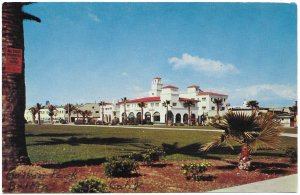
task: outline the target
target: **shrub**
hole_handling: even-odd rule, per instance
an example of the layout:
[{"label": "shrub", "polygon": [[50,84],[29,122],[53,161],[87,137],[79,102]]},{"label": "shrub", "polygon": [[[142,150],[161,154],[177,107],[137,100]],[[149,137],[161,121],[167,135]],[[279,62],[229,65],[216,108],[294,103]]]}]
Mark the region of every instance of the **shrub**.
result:
[{"label": "shrub", "polygon": [[209,162],[203,161],[205,162],[199,163],[181,164],[181,169],[184,171],[182,171],[185,176],[186,179],[188,180],[192,179],[196,181],[207,180],[211,180],[212,178],[212,176],[208,175],[204,175],[204,173],[209,169],[207,168],[211,166],[211,163]]},{"label": "shrub", "polygon": [[286,156],[290,158],[290,162],[293,163],[297,163],[297,149],[295,148],[287,148],[286,151]]},{"label": "shrub", "polygon": [[126,157],[128,158],[135,161],[143,161],[144,159],[142,154],[141,153],[137,153],[135,153],[137,152],[131,153]]},{"label": "shrub", "polygon": [[69,190],[69,192],[76,193],[95,193],[108,192],[108,189],[105,181],[95,177],[89,177],[89,178],[82,180],[80,180],[72,185]]},{"label": "shrub", "polygon": [[133,173],[131,172],[136,172],[136,171],[138,168],[138,163],[133,160],[126,158],[114,157],[110,159],[109,159],[107,163],[104,164],[105,170],[105,174],[108,176],[116,177],[121,176],[127,176],[131,174]]},{"label": "shrub", "polygon": [[161,157],[165,156],[165,151],[159,147],[154,147],[149,149],[148,149],[144,152],[143,153],[143,161],[148,164],[153,163],[151,162],[159,161]]}]

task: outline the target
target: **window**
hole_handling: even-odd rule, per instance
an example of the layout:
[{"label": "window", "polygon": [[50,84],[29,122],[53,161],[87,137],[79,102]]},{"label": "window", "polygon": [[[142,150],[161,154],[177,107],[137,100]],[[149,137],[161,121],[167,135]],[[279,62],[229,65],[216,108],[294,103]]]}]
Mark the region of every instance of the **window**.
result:
[{"label": "window", "polygon": [[127,108],[129,108],[129,106],[131,105],[127,104]]},{"label": "window", "polygon": [[99,111],[95,111],[95,113],[99,113]]},{"label": "window", "polygon": [[206,108],[206,106],[202,106],[202,109],[205,110]]},{"label": "window", "polygon": [[215,107],[214,106],[210,109],[215,110]]},{"label": "window", "polygon": [[202,98],[202,101],[206,101],[206,98]]},{"label": "window", "polygon": [[159,103],[155,103],[155,106],[158,107],[159,107]]},{"label": "window", "polygon": [[154,107],[154,103],[151,103],[151,107]]},{"label": "window", "polygon": [[172,106],[176,106],[178,104],[176,103],[172,103]]},{"label": "window", "polygon": [[222,107],[221,110],[224,111],[225,109],[225,107]]}]

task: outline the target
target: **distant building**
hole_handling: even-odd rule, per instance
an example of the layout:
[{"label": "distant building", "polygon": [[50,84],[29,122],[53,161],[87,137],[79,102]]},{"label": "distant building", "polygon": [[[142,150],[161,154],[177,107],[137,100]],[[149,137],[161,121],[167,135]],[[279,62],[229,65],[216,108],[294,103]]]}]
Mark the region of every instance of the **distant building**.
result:
[{"label": "distant building", "polygon": [[[53,120],[54,122],[58,122],[62,119],[64,119],[65,120],[67,115],[65,109],[62,107],[57,107],[55,111],[54,112]],[[42,123],[50,123],[50,121],[49,110],[46,108],[44,108],[40,110],[40,119]],[[26,109],[24,115],[25,118],[27,122],[32,123],[34,122],[32,114],[30,110],[28,109]],[[38,119],[38,114],[36,114],[35,117],[35,121],[39,120]]]}]

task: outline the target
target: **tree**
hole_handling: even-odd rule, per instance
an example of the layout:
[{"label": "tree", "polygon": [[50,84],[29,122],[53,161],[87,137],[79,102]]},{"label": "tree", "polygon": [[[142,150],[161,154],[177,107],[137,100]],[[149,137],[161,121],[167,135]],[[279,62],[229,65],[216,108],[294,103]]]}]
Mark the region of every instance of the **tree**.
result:
[{"label": "tree", "polygon": [[270,112],[262,114],[257,116],[253,112],[250,116],[243,113],[228,112],[224,116],[219,123],[215,122],[209,124],[216,128],[224,130],[223,134],[218,138],[214,141],[206,144],[202,147],[203,152],[215,147],[222,145],[228,146],[234,149],[230,142],[234,141],[243,146],[246,153],[255,151],[259,149],[265,149],[269,148],[274,149],[279,147],[280,141],[279,137],[281,132],[280,123],[276,116]]},{"label": "tree", "polygon": [[185,100],[183,104],[185,108],[188,108],[188,125],[191,125],[191,106],[194,106],[195,104],[195,100],[191,99],[189,100]]},{"label": "tree", "polygon": [[123,98],[121,98],[121,100],[124,105],[124,111],[125,115],[124,113],[124,119],[123,124],[127,125],[125,124],[127,124],[127,119],[126,108],[127,98],[125,97]]},{"label": "tree", "polygon": [[146,103],[144,102],[139,102],[138,105],[141,109],[141,124],[143,124],[143,110],[146,106]]},{"label": "tree", "polygon": [[251,100],[249,101],[248,101],[246,105],[248,106],[246,107],[250,107],[252,111],[253,113],[254,111],[255,110],[259,108],[258,104],[259,106],[259,104],[260,103],[255,100]]},{"label": "tree", "polygon": [[[23,20],[27,19],[39,22],[42,21],[38,18],[22,11],[23,6],[30,3],[4,2],[2,5],[2,68],[2,76],[2,162],[3,174],[21,164],[30,164],[30,160],[27,151],[25,137],[25,121],[24,117],[25,107],[25,76],[24,72],[25,68],[24,57],[24,39]],[[12,50],[15,51],[20,52],[19,58],[17,62],[10,62],[8,56],[13,54]],[[21,68],[14,69],[15,64],[19,64]],[[4,189],[2,190],[6,191],[5,187],[3,184]]]},{"label": "tree", "polygon": [[81,116],[82,114],[83,120],[83,124],[85,124],[85,118],[91,116],[92,114],[92,112],[87,110],[83,110],[85,111],[80,111]]},{"label": "tree", "polygon": [[105,103],[106,102],[102,101],[97,105],[101,106],[102,120],[102,124],[104,124],[104,110],[103,105],[104,107]]},{"label": "tree", "polygon": [[64,107],[65,111],[66,110],[68,114],[68,123],[72,122],[71,121],[71,113],[77,108],[75,106],[69,103],[70,104],[66,104]]},{"label": "tree", "polygon": [[169,100],[165,100],[162,104],[165,108],[166,106],[166,116],[165,123],[167,126],[168,122],[168,112],[169,112],[168,108],[171,103],[171,101]]},{"label": "tree", "polygon": [[295,118],[297,114],[297,101],[295,101],[295,104],[291,107],[289,107],[289,109],[293,114]]},{"label": "tree", "polygon": [[51,124],[53,124],[53,121],[54,111],[57,110],[55,106],[51,105],[49,105],[48,108],[49,113],[48,114],[50,117]]},{"label": "tree", "polygon": [[40,110],[44,108],[41,104],[37,103],[35,108],[36,108],[38,116],[38,125],[42,124],[41,123],[40,116]]},{"label": "tree", "polygon": [[78,120],[79,114],[81,114],[82,110],[81,111],[78,107],[74,107],[76,108],[73,110],[73,113],[77,115],[76,119]]},{"label": "tree", "polygon": [[221,98],[213,98],[212,102],[216,105],[217,109],[217,115],[219,115],[219,112],[220,108],[223,104],[223,99]]},{"label": "tree", "polygon": [[38,112],[39,111],[35,108],[37,107],[32,107],[29,109],[32,115],[33,123],[36,124],[36,122],[35,117]]}]

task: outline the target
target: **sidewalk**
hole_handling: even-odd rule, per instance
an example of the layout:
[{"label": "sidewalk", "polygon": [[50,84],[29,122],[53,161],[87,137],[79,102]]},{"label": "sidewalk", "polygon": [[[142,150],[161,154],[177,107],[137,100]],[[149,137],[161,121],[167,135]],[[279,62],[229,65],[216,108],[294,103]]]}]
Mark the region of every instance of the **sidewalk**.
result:
[{"label": "sidewalk", "polygon": [[247,193],[245,192],[251,193],[249,192],[255,193],[253,192],[260,193],[289,193],[294,192],[294,193],[298,191],[297,183],[297,174],[293,174],[293,175],[286,176],[273,179],[267,180],[262,181],[248,184],[232,187],[210,191],[209,193],[221,192],[230,193],[228,192],[232,192]]}]

